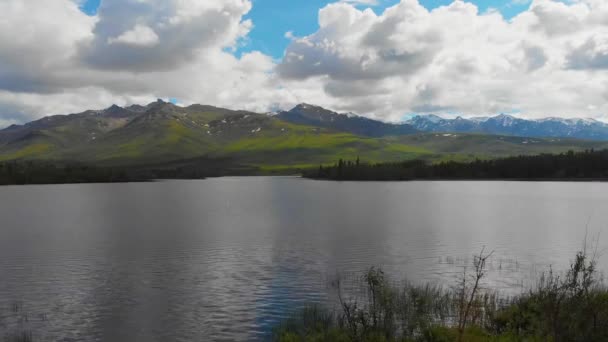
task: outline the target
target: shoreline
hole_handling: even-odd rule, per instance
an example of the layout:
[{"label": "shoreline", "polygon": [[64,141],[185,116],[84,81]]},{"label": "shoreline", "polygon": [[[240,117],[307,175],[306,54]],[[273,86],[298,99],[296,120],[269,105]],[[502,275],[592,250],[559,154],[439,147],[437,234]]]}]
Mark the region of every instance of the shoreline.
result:
[{"label": "shoreline", "polygon": [[343,180],[323,178],[303,177],[300,178],[311,180],[334,182],[414,182],[544,182],[551,183],[549,182],[594,183],[603,183],[608,182],[608,178],[431,178],[427,179],[423,178],[403,179],[390,179],[384,180],[382,179],[374,180],[361,179]]},{"label": "shoreline", "polygon": [[288,178],[327,182],[352,183],[396,182],[402,183],[413,182],[528,182],[549,183],[553,182],[558,183],[608,183],[608,178],[511,178],[442,178],[426,179],[422,178],[404,179],[371,180],[363,179],[340,180],[334,179],[306,177],[301,175],[228,175],[200,178],[167,178],[142,180],[108,181],[78,182],[32,183],[0,184],[0,187],[23,186],[65,185],[96,184],[124,184],[153,183],[167,181],[190,181],[236,177],[241,178]]}]

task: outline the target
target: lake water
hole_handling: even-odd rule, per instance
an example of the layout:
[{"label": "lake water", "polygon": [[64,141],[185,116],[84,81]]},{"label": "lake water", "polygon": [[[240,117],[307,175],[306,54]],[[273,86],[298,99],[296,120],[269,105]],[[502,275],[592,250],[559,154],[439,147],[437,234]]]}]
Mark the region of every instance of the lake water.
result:
[{"label": "lake water", "polygon": [[300,306],[332,298],[328,282],[338,274],[353,274],[375,265],[382,266],[393,278],[452,285],[482,246],[495,251],[486,284],[511,294],[521,291],[552,264],[554,269],[565,269],[586,238],[598,250],[600,269],[608,271],[608,183],[442,182],[366,183],[313,181],[296,178],[254,178],[224,178],[195,181],[172,181],[136,184],[102,184],[0,187],[0,339],[19,328],[31,329],[37,341],[164,341],[253,340],[266,338],[274,323]]}]

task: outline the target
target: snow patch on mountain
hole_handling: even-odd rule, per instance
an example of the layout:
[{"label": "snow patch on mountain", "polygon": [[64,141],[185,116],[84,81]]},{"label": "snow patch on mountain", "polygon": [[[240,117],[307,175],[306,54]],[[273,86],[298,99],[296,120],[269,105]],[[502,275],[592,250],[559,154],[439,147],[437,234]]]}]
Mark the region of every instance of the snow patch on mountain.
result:
[{"label": "snow patch on mountain", "polygon": [[436,115],[419,115],[405,122],[422,132],[449,132],[494,134],[527,137],[562,137],[593,140],[608,140],[608,124],[591,118],[584,119],[551,117],[535,120],[525,119],[506,114],[502,114],[492,117],[480,117],[466,118],[459,116],[453,119],[444,119],[438,120]]}]

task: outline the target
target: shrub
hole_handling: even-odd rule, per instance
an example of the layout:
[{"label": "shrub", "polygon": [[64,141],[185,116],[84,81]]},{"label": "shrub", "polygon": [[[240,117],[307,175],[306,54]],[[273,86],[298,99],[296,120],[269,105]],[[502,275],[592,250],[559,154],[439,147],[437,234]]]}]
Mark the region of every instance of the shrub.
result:
[{"label": "shrub", "polygon": [[598,278],[595,261],[588,258],[585,253],[578,253],[568,271],[561,276],[551,270],[541,276],[536,287],[525,294],[508,300],[499,300],[499,295],[482,289],[480,285],[485,273],[485,260],[490,257],[482,252],[474,261],[475,271],[471,278],[465,272],[458,286],[448,290],[432,285],[417,286],[407,283],[398,286],[393,284],[380,268],[371,268],[360,278],[358,290],[345,291],[341,280],[333,282],[340,308],[334,311],[318,306],[310,307],[286,322],[276,331],[275,340],[282,341],[426,341],[430,342],[453,341],[494,341],[499,342],[522,341],[608,341],[608,290]]}]

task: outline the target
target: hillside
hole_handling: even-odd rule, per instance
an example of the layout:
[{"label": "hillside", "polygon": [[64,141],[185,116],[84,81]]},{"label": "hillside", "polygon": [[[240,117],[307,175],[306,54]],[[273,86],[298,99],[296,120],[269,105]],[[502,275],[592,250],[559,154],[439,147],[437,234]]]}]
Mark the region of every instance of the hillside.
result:
[{"label": "hillside", "polygon": [[269,115],[198,105],[183,107],[159,101],[147,105],[122,108],[115,106],[99,111],[89,111],[78,114],[49,117],[20,126],[12,126],[0,132],[0,160],[37,159],[71,160],[106,165],[127,165],[169,161],[207,156],[221,158],[230,157],[251,165],[264,165],[270,167],[316,164],[323,162],[330,162],[343,156],[360,156],[374,160],[395,160],[418,157],[433,152],[392,141],[363,137],[333,129],[290,123]]},{"label": "hillside", "polygon": [[159,100],[144,106],[137,105],[126,107],[113,106],[103,110],[90,110],[79,114],[51,116],[19,126],[15,125],[0,131],[0,161],[19,160],[53,160],[72,161],[102,166],[127,166],[183,164],[185,160],[221,160],[235,168],[247,171],[288,173],[299,169],[334,163],[338,159],[360,159],[372,162],[397,161],[417,159],[430,160],[470,160],[476,158],[489,158],[523,154],[606,148],[608,143],[557,138],[547,139],[471,134],[417,133],[411,126],[390,124],[351,115],[339,114],[309,105],[300,105],[288,112],[271,115],[199,105],[183,107]]}]

